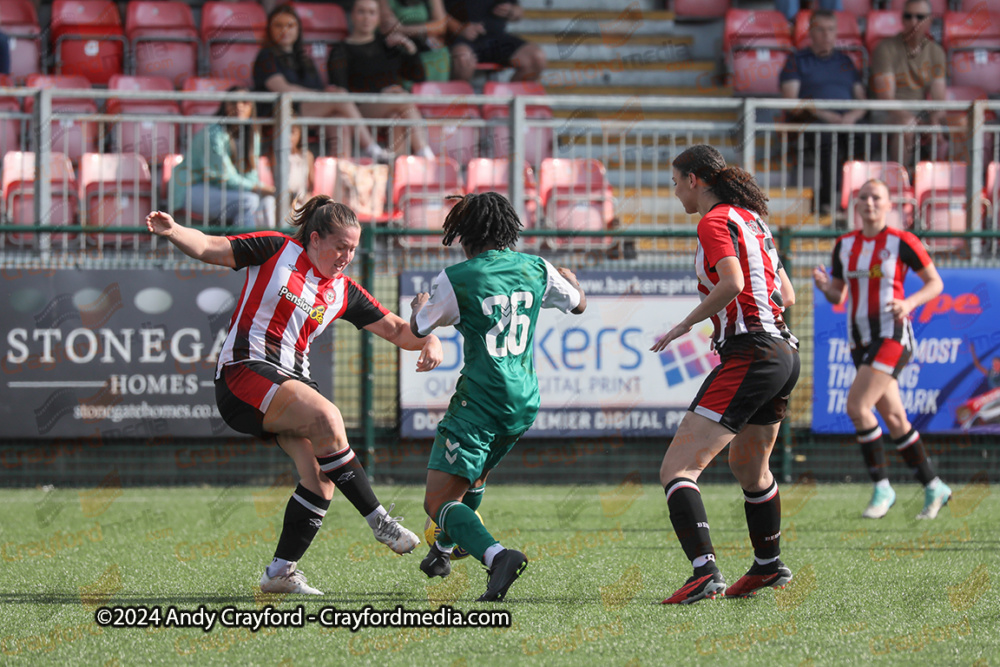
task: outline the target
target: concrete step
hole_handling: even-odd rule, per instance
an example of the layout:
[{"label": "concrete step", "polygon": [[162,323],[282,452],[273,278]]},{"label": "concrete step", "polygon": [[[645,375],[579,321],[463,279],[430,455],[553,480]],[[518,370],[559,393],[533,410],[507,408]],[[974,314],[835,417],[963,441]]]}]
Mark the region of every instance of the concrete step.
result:
[{"label": "concrete step", "polygon": [[[687,214],[671,188],[660,188],[643,187],[637,188],[615,189],[616,198],[615,205],[616,216],[624,226],[633,228],[668,225],[673,229],[696,228],[699,216]],[[829,217],[815,218],[809,212],[809,204],[813,192],[808,188],[797,191],[772,188],[767,191],[768,197],[769,219],[772,224],[783,227],[793,225],[810,224],[821,226],[830,224]]]},{"label": "concrete step", "polygon": [[[554,10],[566,5],[559,0],[522,0],[518,2],[526,11],[537,10]],[[575,0],[572,4],[575,10],[592,10],[607,11],[609,3],[607,0]],[[627,5],[643,12],[656,12],[662,10],[664,3],[660,0],[633,0]]]},{"label": "concrete step", "polygon": [[716,62],[708,60],[689,60],[664,63],[633,63],[617,59],[609,62],[591,62],[580,60],[564,60],[550,62],[548,68],[542,73],[541,82],[547,87],[558,86],[564,89],[575,86],[584,86],[687,87],[695,94],[700,90],[720,90]]},{"label": "concrete step", "polygon": [[620,60],[626,63],[663,63],[690,60],[694,58],[692,48],[695,40],[689,35],[632,35],[623,43],[607,40],[599,35],[562,35],[547,33],[543,34],[524,35],[524,38],[540,45],[549,61],[572,60],[608,63]]},{"label": "concrete step", "polygon": [[512,29],[519,35],[545,33],[568,34],[587,34],[598,35],[610,42],[619,43],[625,38],[631,35],[660,35],[676,33],[672,12],[642,12],[629,7],[619,12],[611,11],[540,11],[526,12],[525,18]]},{"label": "concrete step", "polygon": [[637,85],[627,86],[577,86],[573,85],[559,86],[550,85],[545,88],[551,94],[598,96],[624,96],[647,95],[681,97],[729,97],[732,93],[731,88],[714,87],[705,89],[692,86],[641,86]]}]

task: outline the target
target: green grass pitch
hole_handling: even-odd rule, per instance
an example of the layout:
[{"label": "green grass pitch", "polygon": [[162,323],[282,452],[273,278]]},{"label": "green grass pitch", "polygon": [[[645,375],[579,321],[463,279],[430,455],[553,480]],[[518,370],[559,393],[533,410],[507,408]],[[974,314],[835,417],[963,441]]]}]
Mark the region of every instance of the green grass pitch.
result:
[{"label": "green grass pitch", "polygon": [[[427,545],[408,557],[397,556],[375,542],[362,518],[338,495],[313,546],[300,564],[312,584],[327,593],[321,598],[264,599],[255,591],[260,572],[272,556],[289,488],[102,488],[90,490],[0,490],[0,664],[131,665],[143,664],[264,665],[412,664],[417,665],[663,665],[830,665],[861,664],[1000,665],[1000,598],[998,588],[1000,497],[986,484],[953,485],[957,494],[936,521],[916,522],[923,491],[915,485],[898,486],[899,501],[885,519],[867,522],[859,517],[871,491],[867,485],[783,485],[783,558],[796,577],[785,591],[763,590],[755,599],[703,601],[685,608],[658,605],[691,574],[670,525],[662,489],[654,485],[582,487],[490,485],[480,511],[487,525],[504,544],[526,551],[531,563],[501,604],[475,603],[485,587],[485,573],[471,558],[456,562],[450,578],[430,581],[417,569]],[[217,626],[212,630],[99,628],[93,618],[100,605],[133,605],[257,609],[267,604],[314,613],[324,606],[429,609],[448,603],[459,609],[509,609],[514,620],[511,629],[405,628],[331,629],[317,625],[252,631]],[[731,584],[752,562],[740,490],[734,483],[703,487],[720,567]],[[423,534],[420,487],[375,487],[384,504],[394,503],[406,526]]]}]

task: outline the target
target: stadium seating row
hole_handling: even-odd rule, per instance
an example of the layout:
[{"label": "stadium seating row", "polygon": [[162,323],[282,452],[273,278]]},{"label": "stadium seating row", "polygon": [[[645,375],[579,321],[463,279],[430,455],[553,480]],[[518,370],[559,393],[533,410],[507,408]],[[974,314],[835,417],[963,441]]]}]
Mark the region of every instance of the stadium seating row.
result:
[{"label": "stadium seating row", "polygon": [[[164,76],[178,89],[187,77],[200,73],[216,78],[233,79],[245,85],[251,82],[253,64],[264,36],[266,16],[260,3],[208,1],[202,6],[200,26],[196,25],[189,3],[171,0],[135,0],[128,2],[124,25],[116,3],[111,0],[55,0],[52,4],[50,43],[46,43],[32,0],[4,0],[0,20],[0,30],[14,38],[11,73],[18,84],[32,74],[42,73],[46,53],[51,49],[55,74],[84,75],[92,84],[107,84],[112,76],[128,73],[143,76]],[[302,21],[303,39],[310,54],[325,79],[328,43],[342,40],[348,32],[344,10],[336,3],[293,3]]]},{"label": "stadium seating row", "polygon": [[[791,30],[785,17],[779,11],[730,9],[726,12],[723,45],[734,92],[743,95],[768,96],[780,94],[779,75],[789,54],[798,49],[808,48],[810,42],[808,33],[811,11],[800,11]],[[986,93],[1000,93],[1000,13],[989,13],[981,2],[974,11],[944,12],[943,36],[942,45],[946,52],[949,65],[949,84],[956,86],[974,86],[984,89]],[[838,28],[837,47],[848,55],[862,73],[866,72],[870,55],[880,40],[900,33],[903,29],[901,15],[898,11],[871,11],[866,16],[866,31],[862,37],[855,14],[836,11]]]},{"label": "stadium seating row", "polygon": [[[217,102],[123,99],[111,98],[106,105],[106,113],[158,116],[158,120],[123,121],[108,129],[113,152],[136,152],[147,160],[161,160],[165,155],[179,152],[186,126],[162,120],[164,116],[214,115],[219,107]],[[414,86],[414,93],[455,99],[449,105],[420,105],[423,118],[448,122],[428,127],[430,145],[436,151],[463,161],[484,154],[480,146],[480,128],[464,124],[462,120],[494,120],[508,118],[510,109],[504,104],[488,104],[481,108],[465,99],[475,93],[469,83],[460,81],[419,83]],[[66,119],[52,126],[52,145],[76,164],[85,153],[98,152],[99,130],[96,124],[85,119],[73,120]],[[114,75],[108,80],[108,89],[113,91],[156,92],[173,91],[172,85],[165,77]],[[526,136],[526,157],[533,165],[552,155],[552,128],[530,128]],[[80,76],[32,74],[28,77],[27,86],[54,90],[91,88],[90,81]],[[485,95],[546,95],[545,89],[536,82],[487,82],[484,87]],[[0,117],[0,152],[30,148],[22,139],[19,120]],[[53,97],[53,111],[64,113],[95,114],[100,110],[92,99]],[[237,83],[227,79],[189,77],[183,84],[184,92],[224,92]],[[508,157],[510,143],[509,128],[505,125],[489,128],[487,152],[495,157]],[[19,98],[0,96],[0,113],[22,111]],[[553,119],[550,107],[532,105],[526,110],[529,119]],[[23,111],[31,112],[34,102],[33,98],[26,98]],[[10,79],[0,74],[0,86],[9,85]],[[202,126],[193,124],[189,131],[195,132]]]},{"label": "stadium seating row", "polygon": [[[731,7],[731,0],[673,0],[672,8],[677,18],[722,18]],[[843,11],[857,15],[864,15],[876,9],[884,9],[898,13],[902,11],[906,0],[843,0]],[[941,17],[950,8],[956,11],[972,11],[984,0],[929,0],[934,17]]]},{"label": "stadium seating row", "polygon": [[[75,224],[78,209],[81,224],[97,227],[139,226],[153,206],[154,177],[145,159],[135,153],[109,154],[87,153],[82,156],[78,173],[64,153],[52,153],[49,166],[52,191],[52,226]],[[433,159],[402,155],[395,160],[391,185],[392,213],[371,217],[368,222],[391,222],[413,229],[439,229],[453,204],[447,196],[494,191],[507,195],[509,162],[505,159],[475,158],[468,163],[464,183],[460,163],[445,157]],[[596,231],[606,230],[614,218],[614,197],[602,163],[594,159],[548,159],[542,161],[538,180],[530,165],[523,166],[527,229],[539,226],[543,217],[549,227],[566,232],[585,230]],[[3,156],[0,192],[5,222],[16,225],[34,225],[35,153],[12,151]],[[338,179],[344,178],[343,162],[357,168],[379,168],[370,161],[327,157],[316,159],[313,194],[333,195],[338,189]],[[165,157],[159,176],[158,202],[169,201],[168,185],[173,168],[184,160],[180,154]],[[439,246],[438,237],[405,237],[403,244],[409,246]],[[6,240],[16,245],[31,245],[33,234],[10,233]],[[268,163],[261,161],[262,181],[274,183]],[[575,241],[561,238],[557,247],[572,247]],[[121,234],[123,244],[133,242],[134,236]]]},{"label": "stadium seating row", "polygon": [[[917,164],[912,185],[907,170],[898,162],[873,162],[847,161],[843,167],[843,180],[840,206],[847,211],[856,229],[862,225],[856,207],[856,198],[863,184],[874,177],[887,183],[893,205],[887,221],[890,226],[908,230],[919,220],[919,228],[924,230],[953,232],[960,235],[966,231],[966,186],[967,164],[962,162],[942,161],[922,161]],[[998,203],[998,175],[1000,171],[1000,162],[993,162],[988,165],[986,181],[981,200],[984,207],[995,207]],[[965,243],[961,238],[929,240],[929,247],[936,249],[957,249]]]}]

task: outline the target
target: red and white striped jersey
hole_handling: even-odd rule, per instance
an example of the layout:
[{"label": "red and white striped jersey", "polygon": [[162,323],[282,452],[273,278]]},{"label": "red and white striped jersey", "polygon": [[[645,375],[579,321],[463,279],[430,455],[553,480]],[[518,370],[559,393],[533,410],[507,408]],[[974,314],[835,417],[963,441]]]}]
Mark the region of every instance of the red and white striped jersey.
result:
[{"label": "red and white striped jersey", "polygon": [[896,340],[907,346],[913,344],[913,330],[909,319],[898,321],[888,309],[891,300],[905,298],[904,282],[907,271],[911,269],[918,271],[931,263],[928,253],[918,238],[909,232],[887,227],[874,237],[865,237],[860,229],[839,237],[833,251],[832,277],[846,281],[850,300],[847,310],[848,325],[852,347],[869,345],[874,339],[887,338]]},{"label": "red and white striped jersey", "polygon": [[319,274],[298,241],[278,232],[259,232],[227,237],[234,252],[237,270],[247,267],[246,281],[230,323],[230,329],[219,357],[216,377],[220,377],[223,366],[248,360],[264,361],[275,365],[294,377],[309,378],[308,354],[312,341],[334,320],[342,318],[361,328],[383,318],[388,312],[381,304],[357,283],[343,275],[330,279]]},{"label": "red and white striped jersey", "polygon": [[715,328],[713,339],[717,348],[734,336],[749,333],[765,333],[788,340],[795,346],[797,342],[782,318],[781,280],[778,271],[781,267],[771,232],[763,221],[753,212],[734,206],[720,203],[713,207],[700,221],[697,228],[698,242],[696,268],[702,300],[720,280],[715,265],[725,257],[736,256],[742,268],[744,280],[744,290],[723,309],[711,318]]}]

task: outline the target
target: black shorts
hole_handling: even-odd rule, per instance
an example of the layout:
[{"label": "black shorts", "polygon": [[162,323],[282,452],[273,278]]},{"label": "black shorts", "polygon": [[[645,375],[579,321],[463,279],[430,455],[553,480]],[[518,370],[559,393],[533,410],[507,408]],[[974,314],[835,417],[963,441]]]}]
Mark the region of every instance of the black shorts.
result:
[{"label": "black shorts", "polygon": [[911,347],[893,339],[880,338],[872,341],[868,345],[854,348],[851,352],[853,361],[856,368],[866,364],[874,369],[887,374],[896,379],[912,357],[913,351]]},{"label": "black shorts", "polygon": [[224,366],[220,377],[215,380],[216,398],[220,413],[224,421],[235,431],[267,440],[277,435],[263,429],[264,416],[276,391],[280,385],[289,380],[297,380],[305,383],[318,391],[318,386],[314,381],[293,376],[269,363],[261,361],[245,361]]},{"label": "black shorts", "polygon": [[454,40],[452,47],[462,43],[469,46],[480,63],[491,63],[506,67],[511,65],[511,59],[516,51],[527,43],[524,39],[512,34],[504,32],[496,35],[483,35],[472,42],[460,37]]},{"label": "black shorts", "polygon": [[707,377],[690,407],[690,411],[715,421],[734,433],[739,433],[747,424],[766,425],[780,422],[786,415],[790,394],[798,379],[800,368],[798,352],[788,341],[763,333],[752,333],[737,336],[727,341],[720,350],[721,363]]}]

